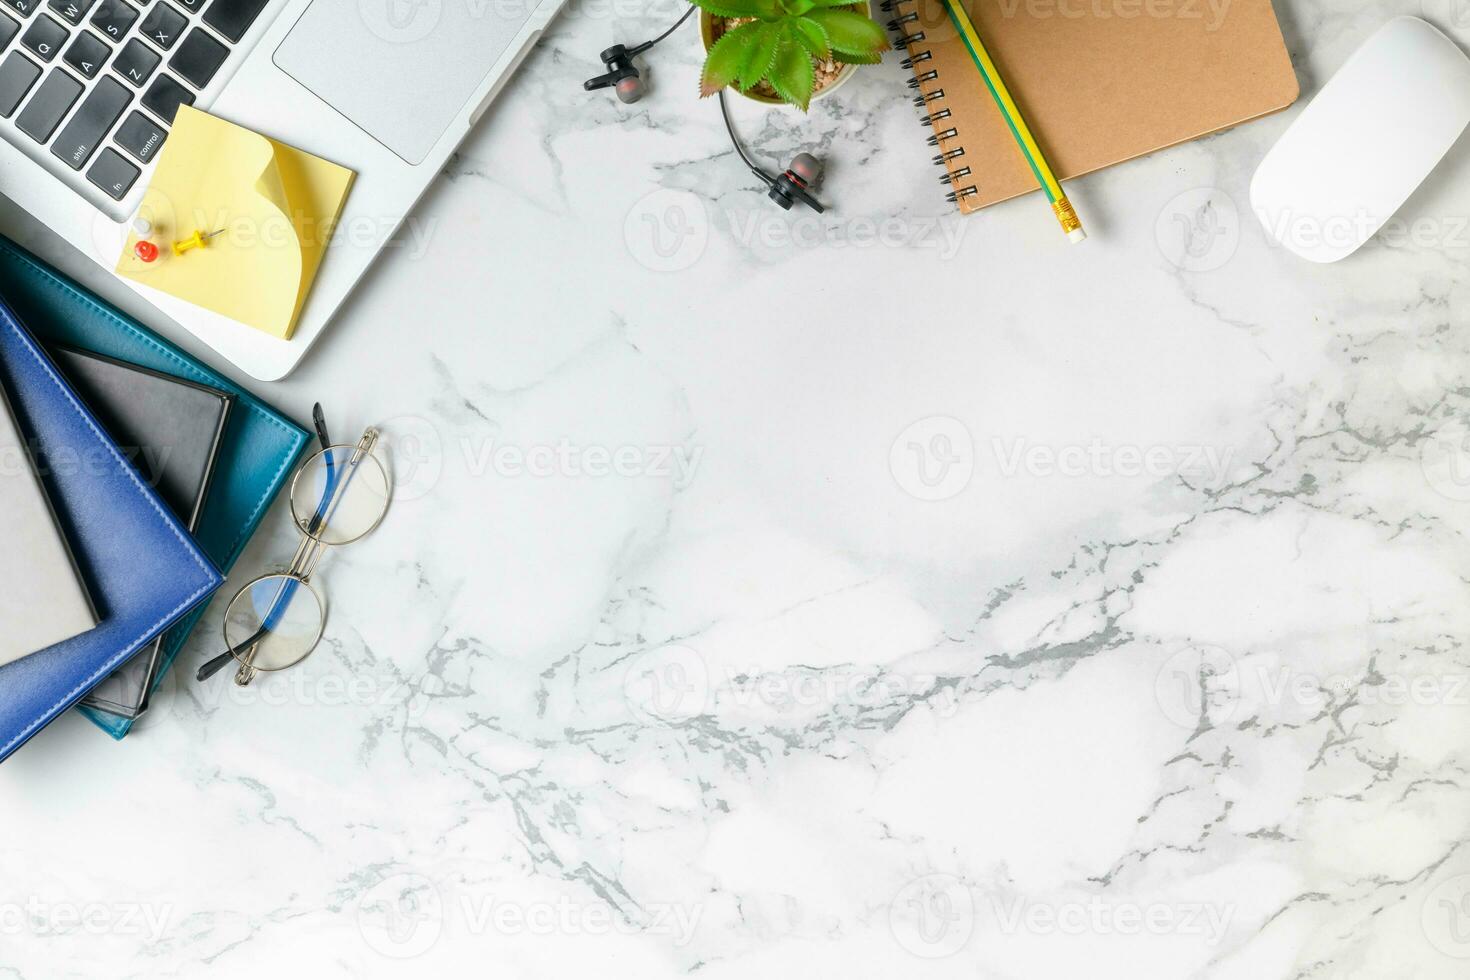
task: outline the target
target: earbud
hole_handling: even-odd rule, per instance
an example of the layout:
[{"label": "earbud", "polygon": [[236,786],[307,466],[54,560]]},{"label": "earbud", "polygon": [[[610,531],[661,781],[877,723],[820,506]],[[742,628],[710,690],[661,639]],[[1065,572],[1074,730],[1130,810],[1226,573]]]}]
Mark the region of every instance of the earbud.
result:
[{"label": "earbud", "polygon": [[631,50],[621,44],[616,44],[601,53],[600,57],[608,71],[584,82],[584,90],[590,91],[609,87],[613,88],[619,100],[626,104],[637,102],[646,90],[639,71],[633,62],[633,56],[646,49],[647,45],[640,45]]},{"label": "earbud", "polygon": [[809,153],[802,153],[793,158],[790,166],[783,174],[771,181],[768,197],[784,209],[790,210],[793,200],[799,201],[822,214],[826,208],[808,192],[808,187],[819,178],[821,171],[821,162]]},{"label": "earbud", "polygon": [[820,177],[822,166],[820,161],[814,156],[808,153],[800,153],[793,159],[789,170],[807,184],[815,183]]},{"label": "earbud", "polygon": [[[773,177],[757,165],[746,152],[734,130],[726,101],[725,89],[721,89],[717,95],[726,127],[737,154],[754,175],[768,185],[768,198],[788,211],[796,200],[822,214],[825,207],[810,193],[810,189],[820,178],[822,167],[820,161],[810,153],[799,153],[791,162],[790,167],[777,177]],[[618,43],[602,51],[600,57],[607,72],[584,82],[584,90],[589,91],[611,87],[621,102],[629,104],[639,101],[647,89],[633,59],[668,37],[698,9],[692,5],[673,25],[652,40],[630,47]]]},{"label": "earbud", "polygon": [[636,72],[633,76],[625,77],[618,81],[614,87],[617,96],[624,104],[630,104],[638,101],[647,90],[641,78]]}]

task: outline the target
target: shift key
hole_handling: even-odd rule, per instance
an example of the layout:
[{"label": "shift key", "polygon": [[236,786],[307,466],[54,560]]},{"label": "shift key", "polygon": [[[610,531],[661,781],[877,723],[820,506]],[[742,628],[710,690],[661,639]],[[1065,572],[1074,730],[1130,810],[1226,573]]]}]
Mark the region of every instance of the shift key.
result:
[{"label": "shift key", "polygon": [[93,155],[97,147],[106,137],[131,100],[131,91],[121,83],[111,78],[103,78],[87,97],[52,145],[51,152],[74,170],[80,170]]},{"label": "shift key", "polygon": [[29,137],[43,144],[47,142],[83,90],[82,84],[58,68],[52,70],[16,118],[16,126]]}]

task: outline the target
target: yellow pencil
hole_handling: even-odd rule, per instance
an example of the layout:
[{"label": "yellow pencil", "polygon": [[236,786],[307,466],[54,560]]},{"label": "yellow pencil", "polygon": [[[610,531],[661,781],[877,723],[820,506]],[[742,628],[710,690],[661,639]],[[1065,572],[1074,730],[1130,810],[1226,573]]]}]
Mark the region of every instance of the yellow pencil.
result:
[{"label": "yellow pencil", "polygon": [[957,0],[940,0],[965,45],[1027,162],[1051,204],[1052,208],[1069,240],[1074,243],[1085,240],[1086,234],[1076,213],[1057,180],[968,15]]}]

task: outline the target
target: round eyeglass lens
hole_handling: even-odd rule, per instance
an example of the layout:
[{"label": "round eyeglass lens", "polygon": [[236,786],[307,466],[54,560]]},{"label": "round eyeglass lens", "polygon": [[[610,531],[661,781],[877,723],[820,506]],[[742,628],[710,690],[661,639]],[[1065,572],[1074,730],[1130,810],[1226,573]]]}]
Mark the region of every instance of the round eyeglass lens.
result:
[{"label": "round eyeglass lens", "polygon": [[298,663],[310,653],[320,638],[324,623],[323,609],[316,591],[300,580],[287,575],[269,575],[251,582],[236,595],[227,610],[224,628],[225,640],[235,659],[258,669],[268,671],[285,669]]},{"label": "round eyeglass lens", "polygon": [[340,545],[356,540],[374,529],[386,512],[390,496],[390,485],[382,465],[372,453],[359,454],[354,446],[335,446],[318,453],[309,460],[292,485],[290,503],[293,519],[303,532],[329,545]]}]

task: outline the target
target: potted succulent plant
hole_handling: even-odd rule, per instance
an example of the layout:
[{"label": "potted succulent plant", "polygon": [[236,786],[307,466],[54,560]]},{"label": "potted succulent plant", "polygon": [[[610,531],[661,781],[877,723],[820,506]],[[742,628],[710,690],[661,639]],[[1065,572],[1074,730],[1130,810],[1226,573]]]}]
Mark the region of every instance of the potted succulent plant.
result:
[{"label": "potted succulent plant", "polygon": [[866,3],[849,0],[691,0],[701,11],[701,30],[707,52],[701,78],[701,96],[712,95],[729,85],[748,97],[771,104],[788,103],[806,111],[812,98],[831,92],[862,64],[878,63],[889,42],[883,29],[866,14]]}]

